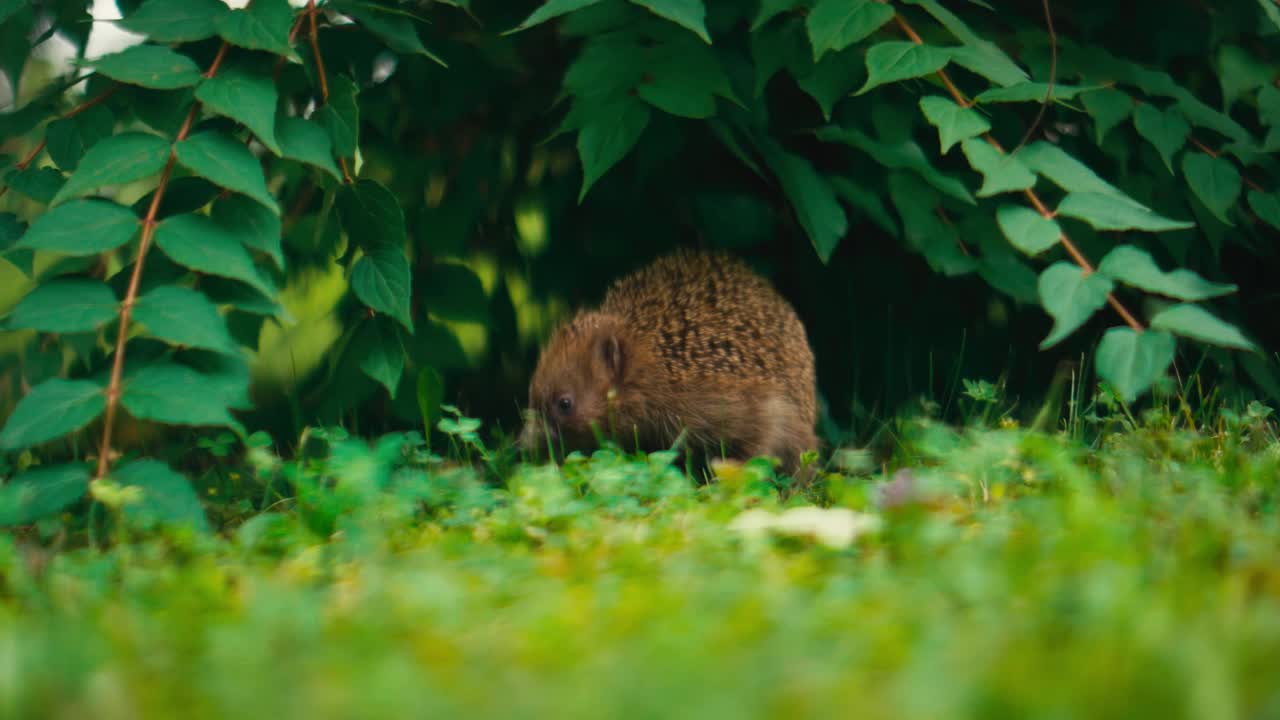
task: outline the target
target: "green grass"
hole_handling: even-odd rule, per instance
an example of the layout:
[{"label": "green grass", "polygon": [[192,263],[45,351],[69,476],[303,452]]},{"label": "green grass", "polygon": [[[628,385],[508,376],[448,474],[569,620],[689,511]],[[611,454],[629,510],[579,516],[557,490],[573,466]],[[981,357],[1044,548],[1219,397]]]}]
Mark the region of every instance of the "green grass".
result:
[{"label": "green grass", "polygon": [[[724,470],[718,484],[695,485],[662,454],[643,459],[602,452],[555,467],[504,466],[483,450],[471,424],[453,423],[454,459],[468,454],[506,481],[492,484],[471,465],[434,456],[416,436],[390,436],[373,443],[322,433],[317,456],[291,463],[255,449],[241,474],[203,485],[223,496],[272,497],[268,482],[294,496],[243,522],[233,500],[212,505],[217,534],[150,533],[116,522],[109,508],[98,514],[93,544],[55,522],[36,534],[0,536],[0,710],[4,717],[185,718],[648,718],[847,717],[872,718],[1280,718],[1280,444],[1264,407],[1193,429],[1175,412],[1101,422],[1090,443],[1001,423],[960,430],[916,419],[894,422],[892,454],[875,460],[851,452],[808,492],[782,493],[765,463]],[[796,534],[744,532],[742,513],[808,505],[828,507],[818,522],[856,521],[848,544]]]}]

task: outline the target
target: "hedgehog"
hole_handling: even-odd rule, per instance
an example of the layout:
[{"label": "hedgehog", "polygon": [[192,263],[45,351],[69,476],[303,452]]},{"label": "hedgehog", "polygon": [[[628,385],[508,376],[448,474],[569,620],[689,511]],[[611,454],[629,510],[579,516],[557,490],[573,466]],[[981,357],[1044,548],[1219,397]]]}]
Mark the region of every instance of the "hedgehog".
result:
[{"label": "hedgehog", "polygon": [[804,327],[791,305],[765,280],[740,260],[724,252],[680,250],[614,282],[597,308],[582,310],[554,330],[541,353],[529,386],[529,409],[519,443],[529,453],[547,449],[588,450],[607,437],[624,449],[649,452],[672,448],[683,438],[682,449],[699,451],[703,459],[722,457],[741,461],[760,456],[777,458],[785,472],[796,474],[804,452],[817,449],[815,363]]}]

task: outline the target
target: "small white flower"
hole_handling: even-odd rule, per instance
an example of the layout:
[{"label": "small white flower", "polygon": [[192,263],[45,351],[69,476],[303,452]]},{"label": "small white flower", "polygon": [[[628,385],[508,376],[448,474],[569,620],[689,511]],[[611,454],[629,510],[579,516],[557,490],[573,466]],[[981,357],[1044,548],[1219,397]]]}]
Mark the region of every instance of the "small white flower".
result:
[{"label": "small white flower", "polygon": [[759,537],[771,531],[781,535],[812,538],[826,546],[838,549],[848,547],[860,536],[878,531],[882,520],[876,515],[856,512],[845,508],[826,509],[813,506],[791,508],[777,516],[761,509],[752,509],[737,516],[729,525],[729,529],[749,537]]}]

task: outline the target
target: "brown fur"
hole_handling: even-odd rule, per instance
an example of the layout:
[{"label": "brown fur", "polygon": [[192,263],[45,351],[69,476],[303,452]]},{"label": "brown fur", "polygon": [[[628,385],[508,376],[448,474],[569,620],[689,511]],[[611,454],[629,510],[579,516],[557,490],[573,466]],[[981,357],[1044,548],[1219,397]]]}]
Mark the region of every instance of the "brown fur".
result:
[{"label": "brown fur", "polygon": [[[627,449],[669,449],[683,430],[688,446],[740,460],[763,455],[781,458],[785,471],[795,472],[802,452],[817,448],[814,358],[802,324],[787,301],[742,262],[726,254],[679,251],[615,282],[598,309],[582,311],[555,331],[544,348],[530,386],[529,401],[532,414],[521,435],[524,448],[532,450],[551,446],[585,450],[596,445],[592,425]],[[567,413],[558,406],[564,397],[573,404]]]}]

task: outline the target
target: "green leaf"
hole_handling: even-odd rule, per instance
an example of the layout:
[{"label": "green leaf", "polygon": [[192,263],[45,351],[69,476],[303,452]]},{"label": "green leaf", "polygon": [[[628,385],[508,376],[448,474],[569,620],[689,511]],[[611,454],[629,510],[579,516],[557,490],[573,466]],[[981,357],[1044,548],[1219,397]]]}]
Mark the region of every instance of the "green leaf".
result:
[{"label": "green leaf", "polygon": [[1073,86],[1054,83],[1051,89],[1049,83],[1025,82],[1007,87],[994,88],[981,93],[974,98],[976,104],[991,103],[1016,102],[1054,102],[1073,99],[1077,94],[1098,90],[1101,86]]},{"label": "green leaf", "polygon": [[293,22],[293,11],[287,0],[254,0],[247,8],[234,10],[218,18],[216,23],[219,34],[229,43],[252,50],[263,50],[280,56],[291,57],[295,54],[289,44],[289,36]]},{"label": "green leaf", "polygon": [[1014,155],[1007,155],[997,150],[986,141],[974,137],[961,142],[961,148],[972,167],[984,176],[984,183],[977,193],[978,197],[988,197],[1000,193],[1025,190],[1034,186],[1037,177]]},{"label": "green leaf", "polygon": [[52,251],[75,256],[93,255],[114,249],[132,240],[141,227],[138,217],[129,209],[105,200],[90,199],[70,201],[39,215],[15,247]]},{"label": "green leaf", "polygon": [[836,197],[834,189],[813,167],[804,157],[787,152],[771,140],[762,139],[759,146],[768,164],[777,176],[788,199],[801,225],[810,239],[819,258],[824,264],[828,262],[839,242],[848,230],[848,222],[844,211]]},{"label": "green leaf", "polygon": [[413,332],[410,308],[411,290],[411,278],[409,264],[402,249],[389,246],[374,249],[356,262],[351,275],[351,287],[359,300],[374,311],[386,314],[399,321],[409,332]]},{"label": "green leaf", "polygon": [[1252,189],[1247,196],[1249,206],[1258,217],[1276,229],[1280,229],[1280,197],[1275,193],[1265,193]]},{"label": "green leaf", "polygon": [[120,304],[110,288],[100,281],[80,278],[67,278],[43,282],[21,300],[8,316],[7,325],[13,329],[32,329],[45,332],[60,333],[90,332],[116,317]]},{"label": "green leaf", "polygon": [[404,14],[387,12],[378,6],[343,2],[340,10],[362,25],[370,32],[385,42],[388,47],[398,53],[409,55],[420,55],[428,58],[442,67],[449,67],[442,59],[427,49],[422,43],[412,19]]},{"label": "green leaf", "polygon": [[1103,180],[1088,167],[1055,145],[1044,141],[1037,141],[1024,147],[1015,154],[1027,168],[1048,179],[1069,193],[1085,192],[1106,194],[1131,204],[1141,205],[1127,196],[1124,192]]},{"label": "green leaf", "polygon": [[268,255],[279,269],[284,270],[285,262],[282,247],[282,223],[279,217],[258,203],[244,196],[238,195],[229,195],[216,201],[213,206],[211,214],[212,220],[225,231],[238,238],[248,248],[260,251]]},{"label": "green leaf", "polygon": [[583,184],[579,196],[579,203],[584,198],[590,187],[632,149],[647,126],[650,118],[649,106],[633,98],[624,96],[595,110],[579,132],[577,146],[583,167]]},{"label": "green leaf", "polygon": [[[873,190],[849,178],[839,177],[829,177],[828,181],[839,196],[852,206],[861,212],[884,231],[894,237],[901,237],[901,232],[896,221],[887,210],[880,196]],[[752,203],[755,207],[760,208],[757,201]]]},{"label": "green leaf", "polygon": [[1130,95],[1114,88],[1104,88],[1080,94],[1080,100],[1094,121],[1096,143],[1101,145],[1107,133],[1126,119],[1135,111],[1135,103]]},{"label": "green leaf", "polygon": [[402,254],[407,238],[406,227],[403,212],[395,195],[374,180],[362,179],[352,185],[344,187],[337,198],[337,206],[342,224],[348,235],[360,247],[367,251],[388,247]]},{"label": "green leaf", "polygon": [[105,408],[106,398],[103,386],[93,381],[52,378],[36,386],[19,401],[0,433],[0,449],[11,450],[27,448],[62,436],[80,429],[98,417]]},{"label": "green leaf", "polygon": [[196,271],[238,280],[247,284],[267,296],[274,296],[275,291],[258,270],[249,254],[236,235],[207,217],[193,214],[184,214],[168,218],[160,223],[155,232],[155,243],[174,262]]},{"label": "green leaf", "polygon": [[1261,62],[1247,50],[1235,45],[1223,44],[1218,46],[1217,67],[1217,76],[1221,86],[1224,109],[1230,110],[1232,104],[1247,92],[1270,84],[1275,74],[1270,62]]},{"label": "green leaf", "polygon": [[364,323],[357,337],[361,354],[360,369],[369,377],[385,387],[390,396],[394,401],[400,378],[405,368],[406,353],[394,325],[380,317],[374,317]]},{"label": "green leaf", "polygon": [[1167,307],[1151,318],[1151,329],[1168,331],[1180,336],[1219,346],[1249,351],[1256,350],[1256,346],[1250,341],[1234,326],[1219,319],[1199,306],[1185,303]]},{"label": "green leaf", "polygon": [[955,224],[943,221],[938,212],[942,199],[935,190],[929,187],[916,175],[892,171],[889,176],[889,192],[891,199],[901,218],[905,237],[910,248],[922,255],[932,269],[948,277],[962,276],[977,269],[977,263],[961,249],[961,237]]},{"label": "green leaf", "polygon": [[940,96],[933,95],[922,97],[919,104],[923,113],[930,123],[938,129],[942,154],[946,154],[954,144],[981,135],[990,129],[990,124],[982,114],[970,108],[963,108],[952,101]]},{"label": "green leaf", "polygon": [[84,151],[84,147],[80,135],[78,126],[73,118],[62,118],[52,122],[47,126],[45,135],[46,147],[50,157],[59,168],[65,171],[70,172],[75,170]]},{"label": "green leaf", "polygon": [[429,434],[431,428],[435,427],[437,422],[441,417],[441,407],[444,397],[444,385],[442,376],[433,368],[429,366],[423,366],[418,374],[416,384],[416,396],[420,413],[424,426]]},{"label": "green leaf", "polygon": [[813,52],[813,58],[816,63],[828,51],[840,51],[866,38],[894,17],[894,9],[888,5],[870,0],[819,0],[806,18],[806,26]]},{"label": "green leaf", "polygon": [[711,39],[706,29],[705,22],[706,9],[702,0],[630,0],[633,4],[643,7],[655,14],[682,26],[697,34],[706,43],[711,45]]},{"label": "green leaf", "polygon": [[535,26],[562,15],[587,7],[598,4],[602,0],[549,0],[535,11],[518,26],[504,33],[508,34],[518,32]]},{"label": "green leaf", "polygon": [[334,159],[331,136],[324,127],[315,122],[295,117],[280,117],[277,122],[275,133],[280,146],[280,154],[286,158],[311,165],[327,173],[336,180],[341,180],[340,171]]},{"label": "green leaf", "polygon": [[53,201],[65,183],[64,177],[57,169],[50,167],[29,167],[25,169],[13,169],[8,172],[3,181],[9,188],[30,198],[38,203],[47,204]]},{"label": "green leaf", "polygon": [[120,82],[152,89],[169,90],[195,85],[202,80],[201,71],[193,60],[166,47],[149,44],[131,46],[123,51],[102,56],[92,63],[98,72]]},{"label": "green leaf", "polygon": [[1050,333],[1040,344],[1040,349],[1047,349],[1069,335],[1083,324],[1107,302],[1107,298],[1113,287],[1112,280],[1098,273],[1084,274],[1080,268],[1069,262],[1060,261],[1047,268],[1041,273],[1038,283],[1038,292],[1042,305],[1054,320],[1054,325]]},{"label": "green leaf", "polygon": [[118,23],[124,30],[147,36],[151,41],[165,43],[176,43],[200,40],[216,35],[219,19],[231,12],[226,4],[217,0],[147,0],[133,13]]},{"label": "green leaf", "polygon": [[883,84],[929,75],[943,69],[950,59],[950,53],[948,49],[927,45],[918,45],[909,41],[889,41],[876,44],[867,51],[866,60],[868,79],[861,89],[854,94],[860,95]]},{"label": "green leaf", "polygon": [[158,523],[164,525],[190,527],[201,533],[208,531],[208,522],[198,497],[187,479],[160,461],[142,458],[123,465],[112,472],[111,477],[122,486],[141,488],[143,497],[140,502],[124,505],[124,513],[133,521],[145,524]]},{"label": "green leaf", "polygon": [[29,278],[34,278],[34,252],[29,249],[14,248],[14,244],[24,233],[25,225],[19,221],[13,213],[2,212],[0,216],[0,255]]},{"label": "green leaf", "polygon": [[696,119],[704,119],[716,114],[715,95],[732,98],[730,84],[715,53],[705,45],[691,38],[686,42],[665,43],[660,53],[655,54],[647,66],[648,73],[636,90],[640,98],[673,115]]},{"label": "green leaf", "polygon": [[958,39],[963,43],[964,47],[950,48],[953,62],[999,85],[1007,87],[1026,81],[1028,76],[999,46],[975,33],[956,15],[934,0],[906,0],[911,4],[922,7]]},{"label": "green leaf", "polygon": [[975,201],[962,182],[942,173],[931,165],[928,157],[916,142],[903,140],[890,143],[876,140],[855,129],[835,126],[826,126],[817,131],[818,138],[827,142],[839,142],[866,152],[879,164],[891,169],[905,169],[913,171],[936,189],[967,204],[974,205]]},{"label": "green leaf", "polygon": [[244,145],[218,131],[206,131],[192,135],[173,147],[179,163],[197,175],[227,189],[248,195],[279,215],[279,206],[267,188],[261,166],[258,161]]},{"label": "green leaf", "polygon": [[[1272,84],[1267,84],[1259,90],[1257,97],[1258,114],[1261,125],[1272,127],[1280,126],[1280,89]],[[1280,6],[1278,6],[1277,12],[1280,12]]]},{"label": "green leaf", "polygon": [[1148,390],[1156,380],[1165,374],[1175,358],[1176,341],[1172,335],[1156,330],[1145,331],[1140,334],[1129,328],[1115,327],[1105,333],[1097,349],[1095,356],[1099,375],[1114,387],[1126,403],[1131,403]]},{"label": "green leaf", "polygon": [[326,127],[332,139],[334,151],[338,157],[353,157],[358,145],[359,135],[359,107],[356,101],[358,90],[354,83],[344,75],[337,75],[331,82],[331,90],[328,102],[316,114],[321,123]]},{"label": "green leaf", "polygon": [[1190,126],[1184,118],[1182,112],[1174,105],[1163,111],[1150,104],[1142,104],[1134,110],[1134,126],[1138,133],[1155,147],[1169,171],[1173,172],[1173,155],[1182,148],[1190,131]]},{"label": "green leaf", "polygon": [[270,76],[235,67],[228,67],[202,83],[197,89],[195,95],[210,111],[230,118],[248,127],[262,143],[276,155],[283,154],[275,136],[276,109],[278,98],[276,87]]},{"label": "green leaf", "polygon": [[1098,267],[1098,271],[1116,281],[1151,292],[1187,301],[1197,301],[1233,293],[1238,289],[1235,285],[1210,282],[1191,270],[1178,269],[1168,272],[1161,271],[1148,252],[1130,245],[1122,245],[1114,248],[1106,255]]},{"label": "green leaf", "polygon": [[90,148],[81,160],[76,172],[72,174],[53,199],[55,205],[69,199],[81,196],[104,186],[126,184],[152,175],[162,170],[168,157],[170,145],[166,139],[155,135],[136,132],[129,132],[109,137]]},{"label": "green leaf", "polygon": [[38,467],[28,470],[0,487],[0,525],[8,526],[29,524],[60,512],[83,497],[88,489],[90,474],[88,468],[82,464],[68,464],[49,467]]},{"label": "green leaf", "polygon": [[1001,205],[997,211],[997,222],[1002,232],[1012,245],[1029,256],[1035,256],[1056,245],[1062,233],[1060,228],[1054,220],[1043,216],[1031,208],[1013,205]]},{"label": "green leaf", "polygon": [[208,392],[208,382],[204,375],[189,367],[167,362],[160,362],[143,367],[125,379],[121,399],[122,406],[135,418],[173,425],[239,427],[229,413],[225,398],[218,393]]},{"label": "green leaf", "polygon": [[1212,157],[1206,154],[1197,152],[1184,154],[1182,165],[1184,174],[1191,189],[1215,217],[1231,227],[1235,224],[1228,218],[1228,212],[1238,200],[1242,190],[1242,179],[1234,164],[1224,156]]},{"label": "green leaf", "polygon": [[829,121],[836,103],[846,97],[865,80],[861,53],[855,48],[827,55],[807,71],[798,70],[793,66],[792,71],[796,84],[817,102],[823,113],[824,120]]},{"label": "green leaf", "polygon": [[1193,223],[1168,219],[1134,202],[1095,192],[1072,192],[1063,198],[1056,211],[1057,215],[1075,218],[1084,221],[1097,230],[1141,230],[1153,232],[1187,229],[1194,227]]},{"label": "green leaf", "polygon": [[226,323],[213,303],[199,291],[179,286],[160,286],[138,298],[133,310],[132,318],[144,326],[150,335],[172,344],[230,354],[238,353],[238,347],[227,331]]}]

